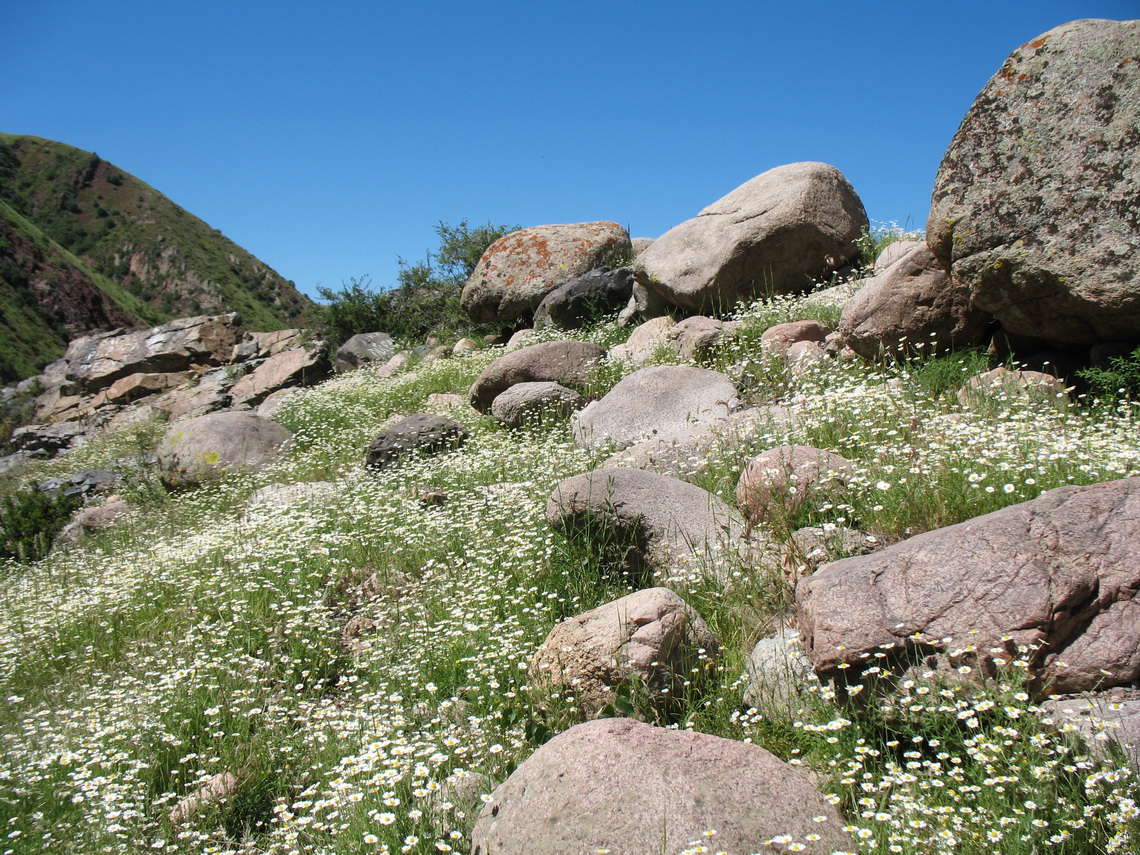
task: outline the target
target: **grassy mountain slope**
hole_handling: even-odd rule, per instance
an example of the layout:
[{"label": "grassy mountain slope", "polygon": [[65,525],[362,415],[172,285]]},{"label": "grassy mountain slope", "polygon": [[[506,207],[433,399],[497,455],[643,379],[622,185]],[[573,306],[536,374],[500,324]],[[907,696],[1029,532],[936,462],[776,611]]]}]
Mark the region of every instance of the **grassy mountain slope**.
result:
[{"label": "grassy mountain slope", "polygon": [[[436,392],[464,393],[502,350],[483,349],[384,378],[364,368],[291,396],[276,417],[297,439],[288,454],[268,469],[170,495],[134,460],[167,430],[163,424],[135,424],[51,461],[31,462],[27,483],[88,468],[117,468],[133,511],[88,540],[27,565],[0,558],[0,825],[11,853],[325,853],[329,855],[466,853],[481,800],[549,737],[586,718],[572,687],[560,693],[530,679],[529,662],[556,623],[629,593],[635,581],[607,566],[621,544],[601,525],[590,538],[569,539],[546,523],[546,500],[563,479],[597,467],[604,456],[578,448],[565,421],[511,431]],[[963,679],[971,666],[897,681],[877,665],[847,701],[817,679],[775,693],[757,710],[745,698],[746,662],[755,642],[789,622],[794,605],[787,567],[748,548],[717,573],[666,572],[661,579],[702,615],[721,642],[721,657],[695,668],[673,712],[655,720],[644,683],[616,692],[613,712],[763,746],[811,775],[849,822],[860,855],[1024,855],[1140,852],[1140,788],[1135,767],[1055,720],[1023,690],[1029,650],[975,681]],[[841,530],[852,525],[887,542],[1034,498],[1047,488],[1139,475],[1135,405],[1102,412],[1000,393],[964,407],[956,391],[989,360],[980,352],[875,367],[827,359],[795,373],[760,349],[760,335],[777,322],[811,319],[835,322],[844,299],[830,296],[780,298],[739,312],[738,338],[711,355],[705,367],[743,366],[738,388],[749,403],[780,402],[798,413],[700,453],[689,479],[732,504],[742,464],[764,449],[796,442],[844,454],[855,466],[846,491],[802,506],[776,499],[758,532],[783,545],[802,524],[836,532],[824,549],[832,559],[847,554]],[[363,470],[364,449],[394,416],[433,409],[465,422],[472,433],[461,449],[376,472]],[[688,806],[661,801],[671,823],[653,822],[667,853],[723,851],[712,833],[689,845],[674,832]],[[776,829],[771,842],[731,854],[831,851]],[[590,393],[600,396],[636,366],[616,360],[601,364]],[[610,323],[574,334],[608,349],[631,333]],[[272,500],[250,498],[269,484],[308,485]],[[680,361],[661,347],[656,362]]]},{"label": "grassy mountain slope", "polygon": [[272,269],[148,185],[89,152],[38,137],[0,134],[0,301],[6,345],[0,349],[0,380],[28,375],[59,354],[66,338],[96,329],[158,323],[173,317],[238,310],[249,328],[269,330],[294,325],[310,302]]}]

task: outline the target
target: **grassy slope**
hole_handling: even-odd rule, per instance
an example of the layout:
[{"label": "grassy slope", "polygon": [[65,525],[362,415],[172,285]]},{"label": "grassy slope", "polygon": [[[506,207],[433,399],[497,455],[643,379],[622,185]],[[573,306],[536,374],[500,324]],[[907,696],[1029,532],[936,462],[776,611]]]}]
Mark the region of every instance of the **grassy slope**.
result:
[{"label": "grassy slope", "polygon": [[[0,624],[0,816],[13,851],[136,852],[148,847],[183,852],[462,852],[479,803],[475,796],[498,783],[545,738],[580,719],[572,698],[553,699],[527,685],[527,662],[555,622],[625,593],[625,582],[600,575],[601,544],[575,544],[553,534],[545,523],[544,501],[559,481],[599,463],[574,445],[565,426],[512,433],[462,407],[450,413],[473,428],[465,449],[374,476],[360,470],[364,447],[392,417],[425,408],[429,393],[464,390],[495,354],[484,351],[386,380],[361,370],[296,396],[278,418],[297,436],[291,457],[271,470],[170,497],[135,473],[126,487],[138,511],[103,536],[31,567],[6,566]],[[742,711],[744,658],[758,634],[786,617],[789,603],[778,566],[737,567],[730,590],[695,577],[672,581],[724,642],[725,656],[671,723],[759,744],[811,770],[843,810],[865,853],[1111,852],[1113,834],[1124,852],[1136,840],[1135,779],[1125,764],[1103,764],[1067,735],[1054,733],[1018,685],[1017,661],[1008,682],[866,689],[878,703],[846,707],[818,683],[784,707]],[[713,360],[716,368],[743,362],[743,388],[754,401],[804,400],[802,424],[773,426],[746,448],[719,448],[699,481],[730,502],[742,462],[766,446],[792,441],[832,448],[855,460],[857,472],[848,495],[770,527],[774,537],[803,522],[851,524],[894,538],[1030,498],[1052,486],[1121,477],[1139,470],[1134,410],[1098,416],[1013,400],[974,410],[959,407],[952,392],[978,364],[974,357],[876,370],[830,362],[797,378],[760,357],[755,339],[771,323],[819,314],[820,307],[792,299],[752,310],[741,343]],[[38,467],[34,478],[102,464],[151,446],[163,428],[141,425]],[[237,793],[178,829],[165,818],[172,805],[222,770],[238,776]],[[266,483],[332,480],[332,490],[280,505],[247,506],[249,494]],[[353,615],[371,622],[347,648],[341,630]],[[598,376],[599,395],[630,369],[614,364]],[[424,505],[418,497],[431,488],[447,495],[443,506]],[[610,326],[588,334],[604,346],[622,334]],[[473,778],[472,803],[452,789]]]},{"label": "grassy slope", "polygon": [[[290,283],[241,248],[137,178],[80,149],[36,137],[0,133],[0,214],[7,225],[33,240],[47,258],[79,270],[125,311],[145,324],[206,312],[239,311],[248,328],[269,330],[293,326],[310,304]],[[58,334],[45,328],[34,312],[20,310],[10,326],[24,329],[20,340],[28,340],[27,329],[42,329],[36,362],[46,361],[46,354],[58,350]],[[6,309],[28,301],[15,293],[21,282],[3,281]]]}]

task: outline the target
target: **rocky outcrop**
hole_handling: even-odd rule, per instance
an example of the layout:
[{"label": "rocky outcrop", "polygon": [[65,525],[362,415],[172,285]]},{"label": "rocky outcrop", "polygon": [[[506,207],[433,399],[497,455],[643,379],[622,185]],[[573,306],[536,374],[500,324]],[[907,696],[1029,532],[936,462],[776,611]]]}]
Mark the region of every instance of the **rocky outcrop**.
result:
[{"label": "rocky outcrop", "polygon": [[570,388],[582,388],[598,360],[605,356],[605,350],[592,343],[568,340],[530,345],[505,355],[491,363],[473,383],[469,395],[472,406],[481,412],[489,412],[494,399],[511,386],[525,382],[554,382]]},{"label": "rocky outcrop", "polygon": [[484,253],[462,291],[461,308],[476,322],[511,323],[530,318],[547,294],[578,276],[629,257],[632,251],[628,232],[616,223],[602,222],[538,226],[509,233],[495,241]]},{"label": "rocky outcrop", "polygon": [[604,448],[612,446],[619,450],[646,439],[669,439],[687,432],[694,426],[723,420],[742,406],[732,380],[717,372],[692,366],[654,366],[641,369],[623,378],[601,399],[592,403],[573,417],[572,426],[576,443],[583,448]]},{"label": "rocky outcrop", "polygon": [[1128,684],[1140,677],[1140,650],[1136,643],[1136,628],[1140,623],[1140,567],[1135,546],[1140,540],[1140,477],[1090,485],[1053,489],[1034,499],[953,526],[922,534],[872,554],[839,560],[800,582],[797,588],[798,625],[816,671],[825,677],[857,672],[863,657],[888,644],[894,652],[965,649],[970,644],[983,658],[992,647],[1004,650],[1010,645],[1033,646],[1032,667],[1039,685],[1054,692],[1070,692]]},{"label": "rocky outcrop", "polygon": [[310,385],[327,377],[330,368],[321,343],[312,341],[303,329],[251,332],[242,329],[237,314],[180,319],[149,330],[119,330],[73,340],[64,358],[48,366],[40,376],[29,382],[44,390],[35,398],[30,424],[13,435],[14,447],[54,454],[75,447],[101,431],[146,418],[172,419],[203,415],[233,407],[250,409],[281,389]]},{"label": "rocky outcrop", "polygon": [[234,473],[255,472],[276,461],[293,436],[285,428],[250,413],[229,412],[210,414],[178,423],[167,432],[158,448],[158,464],[161,480],[169,489],[195,487],[211,479]]},{"label": "rocky outcrop", "polygon": [[1042,339],[1053,345],[1081,345],[1104,341],[1140,341],[1140,225],[1134,211],[1140,184],[1140,21],[1082,20],[1058,26],[1014,51],[978,96],[964,118],[938,170],[927,227],[927,241],[936,258],[969,290],[971,304],[995,316],[1009,333]]},{"label": "rocky outcrop", "polygon": [[856,241],[869,224],[862,204],[848,181],[837,169],[827,164],[808,162],[778,167],[761,174],[701,211],[698,216],[669,230],[639,255],[638,263],[652,279],[651,288],[673,304],[693,313],[706,313],[729,310],[738,302],[773,293],[795,293],[808,289],[813,282],[844,266],[857,252]]},{"label": "rocky outcrop", "polygon": [[518,767],[483,806],[472,832],[472,855],[578,855],[599,852],[675,855],[707,840],[706,831],[715,830],[715,849],[738,854],[769,851],[771,838],[784,835],[803,853],[815,855],[857,850],[836,810],[804,775],[758,746],[704,734],[659,728],[627,719],[604,719],[575,726],[547,742]]},{"label": "rocky outcrop", "polygon": [[633,679],[639,682],[631,694],[644,697],[649,707],[661,713],[683,701],[687,680],[695,692],[718,655],[720,644],[700,615],[671,590],[662,587],[644,589],[565,620],[552,630],[530,663],[530,684],[570,696],[587,717],[595,717],[614,701],[616,687]]}]

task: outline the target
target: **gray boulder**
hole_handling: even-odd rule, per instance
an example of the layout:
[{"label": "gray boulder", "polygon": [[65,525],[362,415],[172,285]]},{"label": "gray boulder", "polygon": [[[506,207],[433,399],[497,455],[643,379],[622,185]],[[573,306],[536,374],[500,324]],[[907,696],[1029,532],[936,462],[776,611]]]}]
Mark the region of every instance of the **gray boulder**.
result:
[{"label": "gray boulder", "polygon": [[733,552],[733,543],[743,532],[744,521],[731,507],[709,492],[697,486],[648,471],[616,467],[582,474],[562,481],[547,500],[546,519],[553,529],[591,549],[602,548],[604,565],[609,572],[628,575],[637,583],[666,578],[674,571],[713,568]]},{"label": "gray boulder", "polygon": [[808,693],[812,672],[810,661],[800,642],[799,632],[794,629],[781,629],[777,635],[757,641],[745,665],[748,678],[743,697],[744,705],[765,712],[779,710],[785,712],[793,711],[802,704],[802,700]]},{"label": "gray boulder", "polygon": [[780,405],[767,405],[735,412],[723,420],[692,426],[667,438],[655,438],[631,445],[613,455],[600,465],[605,468],[620,467],[645,469],[684,480],[691,480],[707,473],[710,462],[742,457],[745,449],[751,447],[766,430],[794,423],[798,417],[793,411]]},{"label": "gray boulder", "polygon": [[388,468],[413,455],[433,455],[456,449],[464,444],[470,432],[465,426],[451,419],[429,413],[420,413],[407,416],[382,432],[369,446],[366,452],[366,466],[378,470]]},{"label": "gray boulder", "polygon": [[634,282],[634,271],[627,267],[615,269],[602,267],[579,276],[560,286],[546,295],[534,312],[534,328],[553,326],[569,330],[580,328],[606,315],[612,314],[623,308],[629,302]]},{"label": "gray boulder", "polygon": [[1064,699],[1051,699],[1042,704],[1042,708],[1052,717],[1055,726],[1059,728],[1074,727],[1091,746],[1104,745],[1111,741],[1119,746],[1134,766],[1140,768],[1140,692],[1117,688],[1104,693],[1095,693]]},{"label": "gray boulder", "polygon": [[889,643],[895,655],[906,650],[955,650],[972,644],[983,658],[992,647],[1004,649],[1013,644],[1038,647],[1031,657],[1032,671],[1043,688],[1055,692],[1076,692],[1128,684],[1140,677],[1140,648],[1136,643],[1136,627],[1140,625],[1140,603],[1134,597],[1140,586],[1140,563],[1136,559],[1140,533],[1140,477],[1086,486],[1061,487],[1034,499],[953,526],[922,534],[869,555],[848,558],[826,566],[797,585],[797,623],[816,671],[823,676],[841,676],[844,664],[856,673],[864,656]]},{"label": "gray boulder", "polygon": [[592,343],[568,340],[530,345],[509,353],[493,361],[472,385],[469,395],[472,406],[481,412],[488,413],[494,400],[511,386],[525,382],[554,382],[570,388],[581,388],[597,362],[605,356],[605,350]]},{"label": "gray boulder", "polygon": [[157,451],[160,478],[169,489],[195,487],[208,480],[233,473],[258,471],[278,459],[282,450],[292,438],[292,434],[280,425],[247,412],[225,412],[205,415],[175,424],[166,433]]},{"label": "gray boulder", "polygon": [[530,662],[530,685],[573,696],[576,704],[587,717],[594,717],[615,700],[615,689],[625,681],[638,680],[652,709],[661,713],[682,703],[686,691],[685,680],[698,687],[717,657],[720,644],[699,614],[673,591],[658,586],[636,592],[563,621],[553,629]]},{"label": "gray boulder", "polygon": [[700,733],[659,728],[627,719],[604,719],[578,725],[549,740],[517,768],[483,806],[472,832],[472,855],[577,855],[602,851],[632,855],[676,855],[691,846],[707,841],[706,831],[717,831],[711,846],[734,854],[770,851],[769,839],[786,834],[809,855],[829,855],[837,850],[855,851],[855,844],[843,829],[845,821],[804,774],[758,746]]},{"label": "gray boulder", "polygon": [[883,272],[867,281],[845,306],[839,325],[839,331],[844,342],[862,357],[869,359],[917,353],[943,353],[957,347],[977,345],[983,342],[992,323],[992,316],[971,305],[970,289],[962,282],[952,279],[931,251],[923,244],[913,249]]},{"label": "gray boulder", "polygon": [[770,327],[760,336],[761,347],[764,352],[775,354],[784,354],[795,344],[806,342],[818,343],[822,345],[833,331],[827,325],[815,320],[804,320],[777,324]]},{"label": "gray boulder", "polygon": [[885,247],[876,258],[873,265],[873,270],[875,274],[881,273],[898,261],[914,249],[926,245],[924,240],[896,240]]},{"label": "gray boulder", "polygon": [[672,228],[639,255],[639,264],[653,280],[653,288],[671,303],[692,312],[713,313],[730,309],[738,302],[771,293],[794,293],[806,290],[815,281],[844,266],[857,252],[856,241],[869,224],[862,204],[847,179],[834,166],[809,162],[778,167],[759,175],[700,212],[697,217]]},{"label": "gray boulder", "polygon": [[120,484],[122,480],[120,474],[107,470],[84,470],[67,476],[49,478],[37,484],[37,489],[54,497],[61,495],[69,497],[87,497],[108,492]]},{"label": "gray boulder", "polygon": [[1081,20],[1059,26],[1015,50],[983,89],[964,118],[938,170],[927,227],[927,242],[943,266],[968,288],[973,305],[996,316],[1007,332],[1042,339],[1054,346],[1140,340],[1140,219],[1134,215],[1140,188],[1140,61],[1140,21]]},{"label": "gray boulder", "polygon": [[334,366],[336,373],[342,373],[356,369],[369,362],[387,362],[396,352],[396,344],[390,335],[382,332],[359,333],[348,339],[335,353]]},{"label": "gray boulder", "polygon": [[773,520],[786,520],[793,516],[809,502],[817,499],[825,491],[836,489],[853,475],[853,463],[841,456],[828,451],[801,445],[785,445],[770,449],[752,458],[742,472],[736,488],[737,505],[748,515],[749,527],[757,523]]},{"label": "gray boulder", "polygon": [[626,341],[611,348],[609,355],[614,359],[619,359],[641,364],[651,359],[661,347],[669,347],[668,333],[676,324],[675,320],[667,315],[662,315],[646,321],[637,326]]},{"label": "gray boulder", "polygon": [[496,397],[492,403],[491,412],[494,418],[506,427],[516,428],[548,418],[564,421],[570,418],[571,414],[586,406],[586,400],[578,392],[556,383],[547,381],[514,384]]},{"label": "gray boulder", "polygon": [[604,222],[536,226],[507,234],[495,241],[484,253],[462,291],[461,307],[475,322],[508,323],[531,318],[544,297],[550,292],[574,278],[594,269],[628,258],[632,252],[629,234],[617,223]]},{"label": "gray boulder", "polygon": [[668,439],[681,435],[695,426],[723,420],[742,406],[732,380],[717,372],[692,366],[653,366],[638,370],[622,379],[601,399],[592,403],[573,417],[572,426],[576,443],[582,448],[604,448],[611,445],[619,449],[647,439]]}]

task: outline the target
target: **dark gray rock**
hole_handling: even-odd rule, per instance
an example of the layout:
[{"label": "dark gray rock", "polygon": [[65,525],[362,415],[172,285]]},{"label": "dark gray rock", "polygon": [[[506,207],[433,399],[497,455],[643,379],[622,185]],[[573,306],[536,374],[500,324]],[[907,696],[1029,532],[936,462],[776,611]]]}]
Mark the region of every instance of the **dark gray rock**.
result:
[{"label": "dark gray rock", "polygon": [[578,329],[593,321],[622,309],[629,302],[634,282],[634,274],[631,268],[626,267],[615,269],[602,267],[575,278],[553,290],[544,297],[534,313],[534,328],[553,326],[569,330]]},{"label": "dark gray rock", "polygon": [[370,444],[366,452],[366,465],[377,470],[388,468],[413,455],[432,455],[452,450],[463,445],[469,434],[468,428],[458,422],[435,414],[420,413],[408,416],[385,430]]},{"label": "dark gray rock", "polygon": [[104,470],[84,470],[71,475],[47,479],[37,484],[38,490],[53,496],[84,497],[106,492],[117,486],[121,481],[121,477],[115,472]]}]

